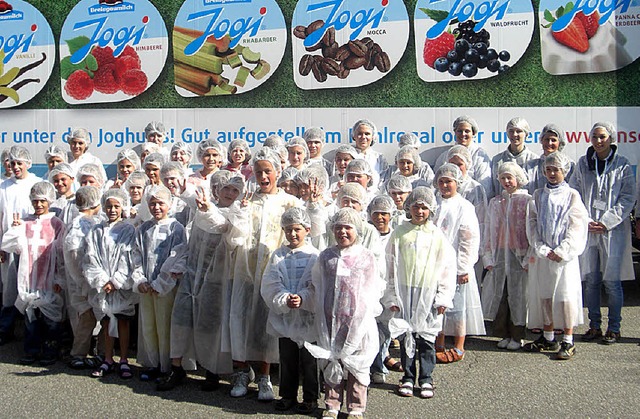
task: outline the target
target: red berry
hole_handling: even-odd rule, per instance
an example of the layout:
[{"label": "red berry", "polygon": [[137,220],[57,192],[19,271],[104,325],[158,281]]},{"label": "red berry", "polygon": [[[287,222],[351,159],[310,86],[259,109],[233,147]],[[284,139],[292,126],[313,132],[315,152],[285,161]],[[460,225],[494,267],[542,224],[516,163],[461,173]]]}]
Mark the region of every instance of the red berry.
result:
[{"label": "red berry", "polygon": [[116,59],[115,63],[115,67],[116,79],[120,80],[125,73],[129,70],[134,69],[140,69],[141,65],[140,60],[135,57],[128,55],[122,55]]},{"label": "red berry", "polygon": [[116,93],[119,89],[119,84],[117,80],[116,71],[116,66],[113,64],[106,64],[97,71],[94,75],[94,89],[99,92],[106,94],[112,94]]},{"label": "red berry", "polygon": [[31,27],[31,31],[34,32],[37,30],[37,26],[36,24],[32,24]]},{"label": "red berry", "polygon": [[0,13],[4,13],[5,11],[9,10],[7,6],[7,5],[0,3]]},{"label": "red berry", "polygon": [[139,56],[138,54],[134,48],[129,45],[127,45],[121,53],[119,57],[127,56],[131,56],[136,58],[139,62],[140,60]]},{"label": "red berry", "polygon": [[112,64],[116,61],[113,55],[113,50],[110,46],[102,47],[96,46],[92,49],[91,54],[95,57],[98,64],[98,70],[102,67],[107,64]]},{"label": "red berry", "polygon": [[260,11],[259,9],[259,14],[261,15],[265,15],[267,10],[266,7],[261,7]]},{"label": "red berry", "polygon": [[149,20],[149,17],[148,16],[144,16],[142,20],[143,24],[147,24]]},{"label": "red berry", "polygon": [[94,90],[94,84],[93,80],[88,73],[82,70],[76,70],[67,79],[64,89],[67,94],[74,99],[79,100],[84,100],[91,96]]},{"label": "red berry", "polygon": [[597,10],[589,15],[585,15],[582,11],[577,13],[576,16],[579,20],[580,19],[585,29],[588,39],[591,39],[596,33],[599,27],[599,21],[600,17]]},{"label": "red berry", "polygon": [[388,0],[382,0],[382,3],[381,3],[383,7],[386,7],[388,4]]},{"label": "red berry", "polygon": [[444,32],[435,39],[426,39],[424,44],[423,57],[424,61],[429,67],[434,68],[434,64],[437,59],[441,57],[445,57],[450,50],[454,49],[455,37],[452,33]]},{"label": "red berry", "polygon": [[131,69],[124,73],[120,81],[120,86],[122,91],[127,95],[136,96],[140,94],[146,90],[148,82],[147,76],[142,70],[138,69]]}]

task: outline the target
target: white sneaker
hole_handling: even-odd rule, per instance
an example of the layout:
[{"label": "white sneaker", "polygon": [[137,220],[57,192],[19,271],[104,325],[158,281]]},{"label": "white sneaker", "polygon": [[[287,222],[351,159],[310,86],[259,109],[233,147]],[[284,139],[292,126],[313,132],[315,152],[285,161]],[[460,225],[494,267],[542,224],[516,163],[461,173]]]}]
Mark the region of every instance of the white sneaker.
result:
[{"label": "white sneaker", "polygon": [[385,374],[384,374],[380,372],[373,372],[371,376],[371,381],[375,384],[384,384],[385,382]]},{"label": "white sneaker", "polygon": [[497,343],[497,347],[500,349],[506,349],[508,345],[511,341],[511,338],[504,338]]},{"label": "white sneaker", "polygon": [[270,377],[267,375],[263,375],[258,378],[257,382],[258,388],[258,401],[271,401],[275,399],[275,395],[274,394],[272,385],[270,381]]},{"label": "white sneaker", "polygon": [[511,351],[515,351],[520,349],[523,345],[523,341],[521,340],[511,339],[506,348],[507,349]]},{"label": "white sneaker", "polygon": [[230,392],[230,396],[235,398],[242,397],[246,395],[248,391],[248,387],[250,380],[249,371],[239,371],[234,374],[233,387]]}]

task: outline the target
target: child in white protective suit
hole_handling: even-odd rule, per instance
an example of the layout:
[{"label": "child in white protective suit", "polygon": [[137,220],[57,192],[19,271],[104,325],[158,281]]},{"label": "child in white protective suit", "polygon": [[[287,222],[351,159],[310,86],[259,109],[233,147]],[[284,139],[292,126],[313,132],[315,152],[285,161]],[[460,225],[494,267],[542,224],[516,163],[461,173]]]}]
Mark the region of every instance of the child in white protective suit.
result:
[{"label": "child in white protective suit", "polygon": [[52,204],[51,211],[67,225],[71,224],[72,220],[78,215],[78,211],[75,205],[74,184],[74,170],[66,163],[59,163],[49,171],[48,180],[53,185],[56,190],[57,199]]},{"label": "child in white protective suit", "polygon": [[[385,307],[398,314],[388,322],[391,336],[400,338],[401,360],[404,372],[398,391],[401,396],[408,397],[413,396],[416,379],[421,398],[431,398],[434,394],[432,374],[436,363],[435,340],[442,328],[444,310],[453,306],[453,298],[456,286],[456,254],[445,235],[431,220],[437,208],[435,196],[428,187],[419,187],[413,190],[405,202],[405,207],[412,218],[396,228],[390,238],[387,247],[388,284],[383,301]],[[416,364],[418,360],[420,364],[418,371]]]},{"label": "child in white protective suit", "polygon": [[[308,300],[310,295],[309,287],[311,278],[310,272],[320,252],[305,239],[311,230],[311,222],[305,210],[294,207],[286,210],[281,217],[281,225],[288,243],[274,252],[262,278],[261,293],[269,309],[267,332],[278,338],[280,363],[280,393],[281,399],[276,402],[276,410],[285,411],[295,407],[299,414],[308,414],[314,412],[318,405],[317,401],[319,394],[318,373],[316,360],[303,345],[305,341],[314,343],[316,339],[313,327],[314,319],[312,313],[302,308],[302,304]],[[301,374],[303,381],[303,403],[297,404],[298,388]],[[324,172],[323,167],[317,167]]]},{"label": "child in white protective suit", "polygon": [[[460,361],[464,358],[464,344],[466,335],[484,335],[485,331],[481,303],[474,269],[474,265],[478,258],[479,252],[480,237],[479,224],[472,204],[457,193],[457,186],[462,180],[462,175],[458,167],[450,163],[446,163],[437,170],[434,182],[438,189],[438,210],[435,216],[435,224],[441,229],[456,251],[457,279],[457,285],[452,308],[445,312],[443,330],[439,335],[436,341],[436,358],[439,363],[448,363]],[[454,347],[445,351],[445,336],[454,336]]]},{"label": "child in white protective suit", "polygon": [[490,201],[484,224],[485,228],[484,240],[482,248],[484,266],[489,271],[483,282],[481,299],[485,320],[493,321],[493,335],[501,338],[497,346],[501,349],[516,350],[520,349],[526,336],[528,265],[529,244],[526,232],[526,215],[531,197],[525,188],[528,182],[525,172],[516,162],[510,161],[499,164],[496,175],[503,190]]},{"label": "child in white protective suit", "polygon": [[86,251],[84,265],[84,273],[91,290],[90,302],[96,319],[101,322],[105,345],[105,357],[101,365],[90,374],[95,378],[101,378],[115,370],[114,353],[115,338],[119,339],[120,358],[118,366],[118,375],[124,379],[130,379],[133,375],[128,362],[128,353],[130,330],[130,323],[134,318],[137,298],[132,289],[133,283],[131,275],[134,269],[132,254],[136,246],[136,230],[134,226],[122,220],[122,215],[128,203],[128,196],[121,188],[107,190],[102,196],[101,203],[106,219],[93,227],[86,239]]},{"label": "child in white protective suit", "polygon": [[172,199],[171,192],[163,186],[155,185],[147,188],[145,195],[148,210],[152,216],[151,220],[145,222],[136,229],[136,246],[134,254],[134,262],[135,270],[132,275],[134,283],[134,291],[140,294],[139,313],[139,324],[140,336],[138,348],[138,362],[147,369],[141,373],[140,380],[147,381],[159,374],[175,374],[180,372],[171,368],[170,355],[170,338],[171,316],[179,278],[186,270],[186,252],[187,242],[185,229],[176,219],[168,217]]},{"label": "child in white protective suit", "polygon": [[[206,377],[202,385],[203,391],[213,391],[219,387],[220,374],[232,374],[232,362],[228,339],[228,319],[230,288],[231,282],[228,274],[226,262],[231,259],[224,242],[224,234],[228,227],[225,215],[244,189],[244,182],[242,176],[222,169],[210,176],[210,187],[198,191],[197,210],[188,243],[186,270],[179,284],[174,304],[171,320],[171,356],[172,368],[176,373],[158,385],[157,390],[167,391],[182,383],[186,375],[183,365],[190,369],[195,369],[195,359],[206,369]],[[215,203],[210,202],[205,191],[213,191],[211,196]]]},{"label": "child in white protective suit", "polygon": [[[564,180],[571,167],[571,161],[563,153],[555,152],[544,157],[544,172],[548,181],[545,187],[536,190],[529,206],[527,229],[527,235],[534,254],[529,265],[529,310],[527,324],[529,328],[543,328],[543,334],[536,341],[524,344],[524,350],[531,352],[557,351],[556,359],[563,360],[570,359],[575,353],[575,346],[573,342],[573,328],[583,322],[582,292],[580,276],[579,255],[584,251],[587,240],[589,216],[578,192],[567,184]],[[554,327],[565,329],[562,343],[558,344],[554,337]]]},{"label": "child in white protective suit", "polygon": [[317,345],[306,342],[305,346],[316,359],[324,374],[326,407],[321,417],[329,419],[337,419],[343,400],[343,393],[346,393],[346,405],[350,417],[363,415],[367,402],[367,388],[370,382],[370,367],[379,349],[379,342],[376,318],[382,311],[380,300],[385,290],[385,282],[381,279],[375,255],[359,243],[363,226],[362,215],[350,208],[341,208],[332,219],[331,228],[336,244],[321,253],[312,271],[313,298],[308,299],[309,307],[303,302],[301,307],[315,312],[315,325],[317,336]]},{"label": "child in white protective suit", "polygon": [[32,186],[29,197],[35,212],[23,220],[16,214],[10,228],[4,232],[1,245],[2,251],[21,255],[17,275],[17,287],[18,295],[14,305],[25,317],[24,357],[19,362],[23,364],[33,364],[38,358],[41,366],[51,365],[58,359],[59,351],[58,347],[62,321],[64,317],[64,303],[63,292],[65,276],[62,251],[62,241],[65,231],[65,224],[49,210],[49,206],[55,199],[55,189],[49,182],[38,182]]},{"label": "child in white protective suit", "polygon": [[63,250],[65,267],[67,276],[67,309],[73,333],[73,345],[70,352],[72,358],[69,364],[73,369],[97,368],[100,363],[97,358],[90,357],[92,334],[97,321],[89,300],[91,292],[83,267],[86,250],[86,238],[94,226],[101,221],[100,208],[101,193],[99,189],[93,186],[85,186],[79,188],[75,194],[75,205],[80,214],[74,218],[68,227],[68,231],[64,239]]}]

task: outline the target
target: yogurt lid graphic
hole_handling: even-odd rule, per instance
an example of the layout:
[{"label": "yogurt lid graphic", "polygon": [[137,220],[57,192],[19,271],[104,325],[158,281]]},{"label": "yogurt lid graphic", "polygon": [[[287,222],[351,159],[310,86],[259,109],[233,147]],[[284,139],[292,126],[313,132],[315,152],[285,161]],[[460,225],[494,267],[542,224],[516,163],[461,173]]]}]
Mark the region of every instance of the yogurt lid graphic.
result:
[{"label": "yogurt lid graphic", "polygon": [[178,12],[173,32],[173,41],[175,84],[177,92],[183,97],[212,96],[244,93],[256,88],[268,80],[281,63],[287,41],[287,32],[283,14],[275,0],[186,0]]},{"label": "yogurt lid graphic", "polygon": [[116,0],[81,0],[72,10],[65,21],[61,32],[60,43],[60,64],[62,95],[65,101],[71,104],[105,103],[125,101],[140,95],[154,83],[164,68],[168,52],[168,37],[164,21],[155,7],[147,0],[126,1]]},{"label": "yogurt lid graphic", "polygon": [[358,87],[370,84],[382,78],[397,65],[405,52],[409,36],[409,18],[404,2],[400,0],[302,0],[297,3],[292,20],[292,40],[294,79],[299,88],[307,90],[317,89]]},{"label": "yogurt lid graphic", "polygon": [[420,78],[428,82],[455,81],[490,78],[507,71],[521,59],[530,44],[534,28],[535,16],[531,1],[523,0],[496,0],[491,2],[484,0],[417,0],[414,22],[417,71]]},{"label": "yogurt lid graphic", "polygon": [[42,90],[51,75],[55,59],[55,44],[51,28],[41,13],[31,5],[21,0],[14,0],[6,1],[0,0],[0,108],[9,108],[18,106],[30,100]]},{"label": "yogurt lid graphic", "polygon": [[620,69],[630,64],[640,56],[640,43],[636,41],[640,35],[640,27],[637,20],[640,15],[640,7],[636,0],[621,0],[617,1],[601,0],[593,1],[577,0],[573,2],[566,0],[541,0],[539,11],[542,63],[544,70],[553,75],[607,72]]}]

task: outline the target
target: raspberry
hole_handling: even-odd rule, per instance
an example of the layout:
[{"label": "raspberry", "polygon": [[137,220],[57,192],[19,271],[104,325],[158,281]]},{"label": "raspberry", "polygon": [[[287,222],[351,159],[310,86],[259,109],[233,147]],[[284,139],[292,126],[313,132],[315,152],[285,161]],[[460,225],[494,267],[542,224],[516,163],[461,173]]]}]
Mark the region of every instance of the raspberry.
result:
[{"label": "raspberry", "polygon": [[102,93],[107,94],[112,94],[116,93],[119,89],[119,84],[116,72],[116,68],[114,64],[106,64],[100,68],[94,75],[93,81],[95,90]]},{"label": "raspberry", "polygon": [[455,36],[448,32],[444,32],[435,39],[426,39],[424,44],[423,57],[424,61],[429,67],[434,68],[434,64],[437,59],[441,57],[446,57],[448,52],[454,48]]},{"label": "raspberry", "polygon": [[113,50],[110,46],[102,47],[97,46],[92,49],[91,54],[95,57],[98,64],[98,70],[102,67],[107,64],[112,64],[116,61],[113,55]]},{"label": "raspberry", "polygon": [[76,70],[67,79],[64,89],[67,94],[74,99],[79,100],[84,100],[91,96],[94,90],[94,84],[93,80],[88,73],[82,70]]},{"label": "raspberry", "polygon": [[129,45],[127,45],[124,49],[120,55],[120,57],[126,56],[130,56],[136,58],[139,62],[140,60],[138,53],[135,50],[134,48]]},{"label": "raspberry", "polygon": [[138,69],[130,69],[124,73],[120,81],[120,87],[123,92],[128,95],[135,96],[140,94],[146,90],[148,81],[146,74],[142,70]]},{"label": "raspberry", "polygon": [[141,68],[140,64],[140,60],[132,56],[122,56],[122,55],[116,59],[115,64],[116,79],[120,80],[125,73],[129,70],[134,69],[139,69]]}]

